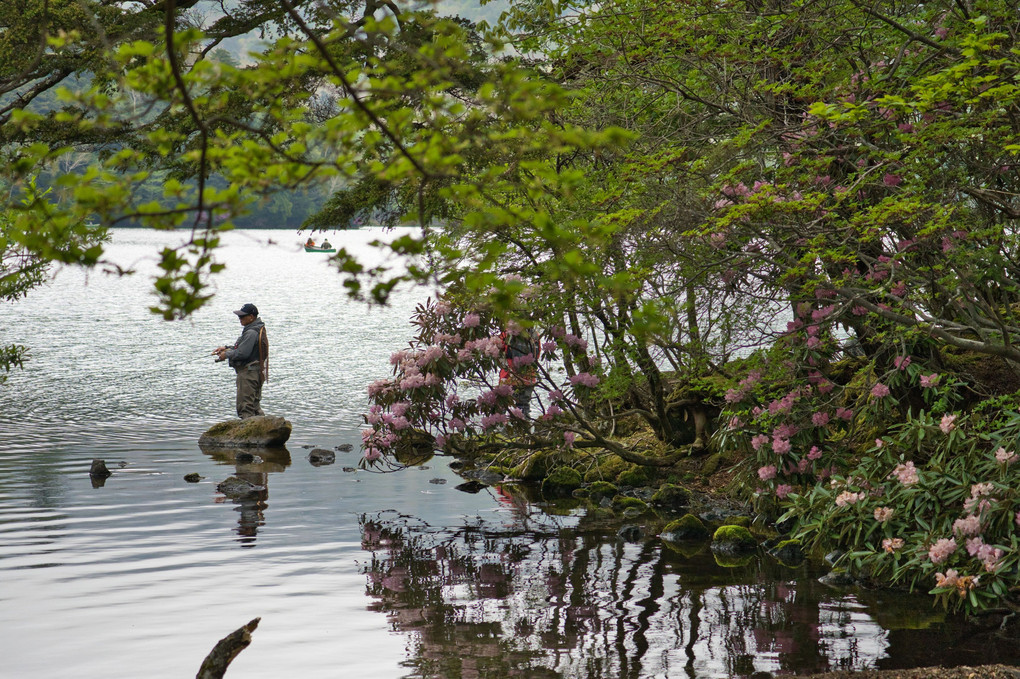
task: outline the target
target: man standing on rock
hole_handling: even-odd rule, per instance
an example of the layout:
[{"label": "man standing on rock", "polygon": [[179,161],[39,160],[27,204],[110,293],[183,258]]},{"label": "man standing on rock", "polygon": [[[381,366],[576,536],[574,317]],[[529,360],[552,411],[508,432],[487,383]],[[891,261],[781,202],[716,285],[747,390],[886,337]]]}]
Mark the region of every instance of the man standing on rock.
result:
[{"label": "man standing on rock", "polygon": [[234,311],[243,327],[242,332],[232,348],[221,346],[215,349],[212,353],[217,356],[217,362],[227,360],[229,366],[236,370],[236,408],[238,416],[242,419],[265,415],[260,406],[262,385],[268,378],[268,340],[264,323],[258,316],[259,312],[254,304],[246,303],[238,310]]}]

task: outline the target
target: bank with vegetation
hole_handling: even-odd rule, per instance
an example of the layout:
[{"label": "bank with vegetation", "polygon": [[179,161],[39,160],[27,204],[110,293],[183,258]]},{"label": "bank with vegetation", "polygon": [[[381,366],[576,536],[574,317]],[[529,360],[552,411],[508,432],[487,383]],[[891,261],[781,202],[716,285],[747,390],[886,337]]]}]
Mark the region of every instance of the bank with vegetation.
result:
[{"label": "bank with vegetation", "polygon": [[[639,477],[680,486],[704,472],[682,466],[694,458],[730,471],[733,491],[812,550],[840,546],[846,567],[871,578],[909,585],[974,611],[1013,611],[1018,598],[1017,393],[1013,378],[1020,360],[1020,202],[1020,54],[1014,2],[979,0],[862,4],[854,0],[799,3],[512,2],[493,26],[380,3],[245,0],[231,7],[191,0],[114,8],[98,0],[39,2],[0,11],[0,165],[8,200],[1,222],[2,297],[15,298],[41,283],[52,261],[123,271],[103,257],[102,227],[127,223],[193,230],[187,245],[161,251],[155,311],[168,319],[183,318],[209,300],[221,234],[278,191],[329,190],[308,226],[341,226],[366,218],[423,227],[384,244],[398,264],[369,268],[341,246],[333,259],[351,295],[382,304],[396,284],[425,282],[441,294],[416,312],[410,346],[393,357],[393,378],[371,386],[365,463],[395,463],[402,447],[424,444],[479,458],[512,477],[578,478],[624,486]],[[245,61],[211,58],[222,41],[259,29],[270,37]],[[507,339],[525,334],[535,343],[501,384]],[[533,411],[524,412],[514,390],[535,380]],[[0,366],[11,368],[26,356],[22,347],[5,347]],[[31,106],[62,85],[60,109]],[[216,13],[199,26],[201,5]]]}]

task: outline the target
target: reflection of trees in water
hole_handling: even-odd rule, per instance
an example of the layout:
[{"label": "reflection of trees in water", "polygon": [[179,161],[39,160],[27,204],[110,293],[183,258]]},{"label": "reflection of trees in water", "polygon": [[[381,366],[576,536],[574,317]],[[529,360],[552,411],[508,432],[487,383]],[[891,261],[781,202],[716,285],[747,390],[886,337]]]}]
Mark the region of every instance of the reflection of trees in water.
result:
[{"label": "reflection of trees in water", "polygon": [[417,648],[407,662],[414,676],[475,677],[565,675],[573,677],[737,676],[762,671],[819,671],[834,667],[861,669],[875,666],[887,647],[884,631],[862,611],[830,603],[819,605],[831,596],[810,578],[794,584],[789,571],[769,561],[754,561],[743,567],[726,569],[717,565],[707,550],[687,558],[664,547],[656,538],[637,543],[620,541],[613,532],[585,527],[575,521],[539,521],[533,513],[528,531],[478,524],[439,532],[410,517],[362,517],[363,547],[373,555],[365,570],[374,609],[387,613],[395,630],[413,633]]}]

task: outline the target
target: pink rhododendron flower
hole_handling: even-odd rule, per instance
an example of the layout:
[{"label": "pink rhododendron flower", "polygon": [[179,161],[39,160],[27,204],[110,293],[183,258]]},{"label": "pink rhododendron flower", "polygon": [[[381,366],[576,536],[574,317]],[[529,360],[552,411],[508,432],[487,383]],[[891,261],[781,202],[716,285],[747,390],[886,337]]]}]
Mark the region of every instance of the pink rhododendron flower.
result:
[{"label": "pink rhododendron flower", "polygon": [[904,546],[904,540],[900,538],[894,538],[888,539],[889,538],[882,540],[882,548],[888,553],[892,553]]},{"label": "pink rhododendron flower", "polygon": [[787,484],[778,484],[775,490],[776,495],[780,499],[785,499],[793,489],[791,485]]},{"label": "pink rhododendron flower", "polygon": [[830,417],[828,413],[823,411],[820,411],[813,414],[811,419],[813,424],[817,427],[823,427],[827,425],[829,421]]},{"label": "pink rhododendron flower", "polygon": [[936,564],[942,562],[955,552],[958,547],[954,538],[943,538],[936,541],[928,550],[928,555],[931,562]]},{"label": "pink rhododendron flower", "polygon": [[875,447],[877,448],[881,448],[884,446],[885,442],[881,438],[877,438],[876,440],[875,438]]},{"label": "pink rhododendron flower", "polygon": [[772,447],[775,453],[781,455],[788,453],[791,450],[792,446],[789,440],[785,439],[773,439]]},{"label": "pink rhododendron flower", "polygon": [[883,398],[889,395],[890,391],[889,387],[882,383],[877,383],[871,390],[871,395],[876,398]]},{"label": "pink rhododendron flower", "polygon": [[887,507],[880,507],[875,509],[874,514],[875,519],[880,522],[884,522],[892,518],[894,514],[894,509]]},{"label": "pink rhododendron flower", "polygon": [[769,480],[775,478],[777,473],[777,469],[775,465],[767,465],[759,468],[758,473],[759,478],[764,481]]},{"label": "pink rhododendron flower", "polygon": [[907,368],[911,362],[911,356],[897,356],[894,360],[894,366],[901,371]]},{"label": "pink rhododendron flower", "polygon": [[588,387],[595,387],[599,382],[599,378],[596,376],[586,372],[582,372],[569,378],[570,383],[575,386],[579,384]]},{"label": "pink rhododendron flower", "polygon": [[940,379],[940,375],[934,373],[930,375],[924,375],[920,376],[920,383],[923,388],[931,388],[936,387]]},{"label": "pink rhododendron flower", "polygon": [[903,485],[909,486],[918,483],[919,479],[918,473],[912,461],[905,462],[907,463],[897,465],[894,469],[892,473]]},{"label": "pink rhododendron flower", "polygon": [[506,423],[509,419],[506,413],[495,413],[491,415],[483,416],[481,420],[481,425],[483,429],[489,429],[500,424]]},{"label": "pink rhododendron flower", "polygon": [[812,446],[808,453],[807,458],[810,460],[819,460],[822,456],[822,451],[816,446]]},{"label": "pink rhododendron flower", "polygon": [[472,313],[465,316],[462,322],[463,328],[470,328],[477,327],[480,323],[480,317],[476,314]]},{"label": "pink rhododendron flower", "polygon": [[773,431],[773,438],[789,438],[795,435],[800,429],[795,425],[786,423],[788,424],[782,424],[776,427]]},{"label": "pink rhododendron flower", "polygon": [[975,497],[990,496],[994,490],[994,485],[991,483],[979,483],[977,484],[973,484],[971,488],[971,496],[977,498]]},{"label": "pink rhododendron flower", "polygon": [[939,572],[935,573],[936,581],[936,587],[942,588],[955,587],[959,581],[958,572],[954,569],[947,569],[945,573]]},{"label": "pink rhododendron flower", "polygon": [[800,473],[805,473],[809,469],[810,465],[810,460],[806,458],[803,458],[797,462],[797,471]]},{"label": "pink rhododendron flower", "polygon": [[980,535],[982,528],[980,518],[974,515],[970,515],[963,518],[957,519],[952,526],[953,533],[961,537],[972,536]]},{"label": "pink rhododendron flower", "polygon": [[569,431],[565,431],[563,434],[565,445],[568,447],[573,447],[576,437],[575,432]]},{"label": "pink rhododendron flower", "polygon": [[886,173],[883,177],[883,183],[885,186],[892,187],[898,186],[902,182],[902,178],[898,175],[891,173]]},{"label": "pink rhododendron flower", "polygon": [[958,415],[952,414],[942,416],[939,427],[944,434],[948,434],[956,428],[955,421]]},{"label": "pink rhododendron flower", "polygon": [[853,418],[853,413],[852,409],[840,407],[836,409],[836,416],[841,419],[848,421]]},{"label": "pink rhododendron flower", "polygon": [[1005,465],[1013,464],[1018,458],[1017,453],[1008,451],[1004,448],[1000,447],[995,453],[995,457],[997,461]]},{"label": "pink rhododendron flower", "polygon": [[441,449],[445,447],[447,440],[445,436],[441,434],[435,435],[436,446]]},{"label": "pink rhododendron flower", "polygon": [[563,411],[560,407],[555,404],[550,404],[544,413],[542,417],[547,420],[552,418],[558,415],[563,413]]},{"label": "pink rhododendron flower", "polygon": [[857,493],[850,491],[843,491],[835,498],[835,503],[839,508],[848,505],[852,505],[867,496],[863,493]]},{"label": "pink rhododendron flower", "polygon": [[761,447],[763,445],[769,441],[768,435],[760,434],[755,436],[751,440],[751,445],[754,451],[758,451]]},{"label": "pink rhododendron flower", "polygon": [[743,421],[737,416],[733,416],[728,424],[728,428],[733,429],[738,429],[744,425]]}]

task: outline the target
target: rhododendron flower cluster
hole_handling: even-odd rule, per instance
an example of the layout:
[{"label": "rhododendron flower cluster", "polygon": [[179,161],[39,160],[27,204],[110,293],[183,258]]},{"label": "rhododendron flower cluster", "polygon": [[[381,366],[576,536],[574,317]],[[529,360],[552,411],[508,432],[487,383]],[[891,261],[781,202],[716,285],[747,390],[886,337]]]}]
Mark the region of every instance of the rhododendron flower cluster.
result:
[{"label": "rhododendron flower cluster", "polygon": [[908,486],[913,485],[919,482],[919,475],[912,461],[908,461],[895,467],[892,473],[902,484]]},{"label": "rhododendron flower cluster", "polygon": [[954,538],[943,538],[936,541],[928,550],[928,556],[931,562],[936,564],[942,562],[955,552],[958,547]]},{"label": "rhododendron flower cluster", "polygon": [[905,541],[901,538],[887,538],[882,541],[883,550],[888,553],[892,553],[903,547]]},{"label": "rhododendron flower cluster", "polygon": [[948,434],[956,429],[955,420],[957,419],[957,415],[953,414],[947,414],[942,417],[939,426],[940,430],[945,434]]},{"label": "rhododendron flower cluster", "polygon": [[995,453],[995,457],[998,462],[1005,465],[1009,465],[1015,462],[1018,458],[1017,453],[1008,451],[1004,448],[1000,447]]},{"label": "rhododendron flower cluster", "polygon": [[888,507],[880,507],[875,509],[874,514],[875,519],[880,522],[885,522],[892,518],[895,512],[892,508]]},{"label": "rhododendron flower cluster", "polygon": [[866,493],[862,492],[843,491],[835,498],[835,503],[839,508],[847,505],[852,505],[867,497]]},{"label": "rhododendron flower cluster", "polygon": [[998,568],[1000,560],[1004,554],[1004,551],[991,545],[985,544],[980,536],[967,540],[966,545],[968,554],[981,560],[986,571],[992,573]]}]

